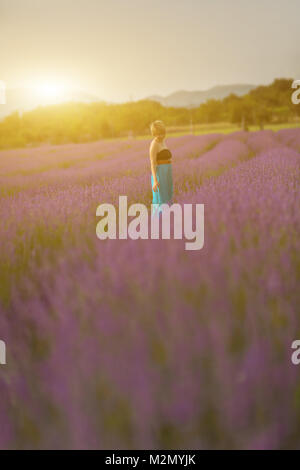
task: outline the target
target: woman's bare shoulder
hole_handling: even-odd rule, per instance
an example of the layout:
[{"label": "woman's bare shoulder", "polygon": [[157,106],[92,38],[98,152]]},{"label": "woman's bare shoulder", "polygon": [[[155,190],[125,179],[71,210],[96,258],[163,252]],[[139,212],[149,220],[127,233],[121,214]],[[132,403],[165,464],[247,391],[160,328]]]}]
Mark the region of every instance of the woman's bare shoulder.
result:
[{"label": "woman's bare shoulder", "polygon": [[150,151],[154,151],[158,149],[159,147],[159,145],[156,139],[155,138],[153,139],[152,140],[150,144]]}]

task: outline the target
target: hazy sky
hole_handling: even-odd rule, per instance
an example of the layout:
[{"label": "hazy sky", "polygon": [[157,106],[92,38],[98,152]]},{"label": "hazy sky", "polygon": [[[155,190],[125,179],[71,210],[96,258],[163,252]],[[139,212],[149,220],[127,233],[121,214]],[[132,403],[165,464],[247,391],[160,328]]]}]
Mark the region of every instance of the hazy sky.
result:
[{"label": "hazy sky", "polygon": [[254,84],[269,83],[276,77],[300,78],[300,0],[96,0],[0,0],[0,80],[4,80],[8,87],[29,84],[39,80],[63,81],[69,86],[85,90],[109,101],[119,101],[142,98],[152,94],[168,94],[178,89],[194,90],[205,89],[217,84],[249,83]]}]

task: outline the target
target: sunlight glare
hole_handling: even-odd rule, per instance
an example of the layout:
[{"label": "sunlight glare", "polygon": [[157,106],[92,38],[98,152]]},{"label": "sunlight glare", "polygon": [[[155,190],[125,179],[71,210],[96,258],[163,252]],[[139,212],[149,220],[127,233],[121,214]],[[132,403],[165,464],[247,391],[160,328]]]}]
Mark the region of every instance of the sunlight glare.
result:
[{"label": "sunlight glare", "polygon": [[41,82],[36,84],[35,89],[36,93],[38,97],[42,102],[49,103],[57,103],[63,100],[66,91],[64,86],[60,83],[45,81],[46,82]]}]

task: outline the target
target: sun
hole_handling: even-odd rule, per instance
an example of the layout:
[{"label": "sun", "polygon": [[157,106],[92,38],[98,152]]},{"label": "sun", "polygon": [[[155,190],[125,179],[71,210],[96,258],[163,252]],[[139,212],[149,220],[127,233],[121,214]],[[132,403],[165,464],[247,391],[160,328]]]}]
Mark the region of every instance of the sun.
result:
[{"label": "sun", "polygon": [[43,103],[57,103],[62,102],[66,94],[66,90],[65,86],[61,83],[52,81],[41,81],[34,86],[34,89],[39,100]]}]

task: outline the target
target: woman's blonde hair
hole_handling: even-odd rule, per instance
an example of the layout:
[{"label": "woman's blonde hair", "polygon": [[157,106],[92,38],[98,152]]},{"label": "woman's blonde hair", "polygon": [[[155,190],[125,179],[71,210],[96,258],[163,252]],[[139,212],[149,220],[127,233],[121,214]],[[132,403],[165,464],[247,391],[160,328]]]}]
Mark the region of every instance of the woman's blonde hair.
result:
[{"label": "woman's blonde hair", "polygon": [[157,121],[152,122],[150,127],[152,135],[155,137],[159,138],[159,140],[161,140],[165,137],[166,133],[166,128],[164,123],[160,120],[155,120]]}]

